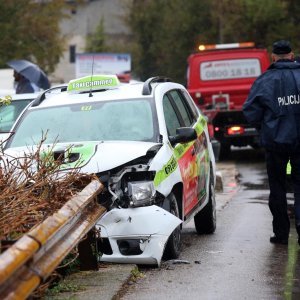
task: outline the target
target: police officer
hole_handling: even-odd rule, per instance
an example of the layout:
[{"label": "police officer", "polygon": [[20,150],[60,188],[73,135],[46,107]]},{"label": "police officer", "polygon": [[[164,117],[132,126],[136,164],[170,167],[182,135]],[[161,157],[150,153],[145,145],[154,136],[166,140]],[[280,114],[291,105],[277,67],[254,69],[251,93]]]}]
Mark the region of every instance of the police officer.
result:
[{"label": "police officer", "polygon": [[270,237],[270,242],[277,244],[288,244],[289,233],[290,229],[290,222],[287,210],[286,185],[286,167],[289,160],[292,168],[291,175],[293,183],[294,195],[295,224],[298,235],[298,242],[300,246],[300,136],[300,63],[294,61],[294,56],[289,41],[281,40],[273,43],[272,58],[272,63],[266,72],[259,76],[254,83],[243,107],[243,112],[248,122],[256,127],[260,134],[260,139],[261,145],[265,148],[266,164],[270,190],[269,199],[269,207],[273,217],[273,223],[272,221],[274,235]]}]

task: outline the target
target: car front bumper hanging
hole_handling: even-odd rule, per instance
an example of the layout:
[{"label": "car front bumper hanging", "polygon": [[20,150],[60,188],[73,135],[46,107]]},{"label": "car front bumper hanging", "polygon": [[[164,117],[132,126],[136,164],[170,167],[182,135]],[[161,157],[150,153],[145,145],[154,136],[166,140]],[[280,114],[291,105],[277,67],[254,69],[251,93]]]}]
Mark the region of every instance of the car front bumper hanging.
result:
[{"label": "car front bumper hanging", "polygon": [[95,226],[100,232],[101,239],[108,238],[111,249],[111,254],[103,254],[99,260],[102,261],[119,263],[154,264],[160,265],[163,253],[167,240],[175,228],[183,222],[181,220],[165,210],[155,205],[150,206],[124,209],[113,209],[105,214]]}]

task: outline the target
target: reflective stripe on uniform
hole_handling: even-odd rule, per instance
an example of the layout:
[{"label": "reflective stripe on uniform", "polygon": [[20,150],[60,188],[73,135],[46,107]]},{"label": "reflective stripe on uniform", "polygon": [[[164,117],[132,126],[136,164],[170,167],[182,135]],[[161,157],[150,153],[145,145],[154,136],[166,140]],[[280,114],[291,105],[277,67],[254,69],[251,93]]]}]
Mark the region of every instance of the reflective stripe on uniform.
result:
[{"label": "reflective stripe on uniform", "polygon": [[287,165],[286,172],[287,175],[291,175],[291,167],[290,160]]}]

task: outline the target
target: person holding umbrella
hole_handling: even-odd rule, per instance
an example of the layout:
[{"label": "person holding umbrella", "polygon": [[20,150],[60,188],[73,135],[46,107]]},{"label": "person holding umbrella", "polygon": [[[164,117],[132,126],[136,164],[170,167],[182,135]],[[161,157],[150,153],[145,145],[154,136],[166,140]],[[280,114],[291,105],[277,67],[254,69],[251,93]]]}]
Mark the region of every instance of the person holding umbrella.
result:
[{"label": "person holding umbrella", "polygon": [[27,93],[32,93],[38,91],[41,89],[47,90],[46,89],[50,88],[50,83],[45,73],[35,64],[29,61],[25,60],[13,60],[8,62],[7,61],[7,65],[14,69],[14,77],[16,85],[15,87],[16,91],[16,94]]},{"label": "person holding umbrella", "polygon": [[13,75],[14,77],[14,85],[16,92],[16,94],[31,93],[37,92],[41,89],[38,86],[31,82],[25,77],[19,73],[15,70],[14,71]]}]

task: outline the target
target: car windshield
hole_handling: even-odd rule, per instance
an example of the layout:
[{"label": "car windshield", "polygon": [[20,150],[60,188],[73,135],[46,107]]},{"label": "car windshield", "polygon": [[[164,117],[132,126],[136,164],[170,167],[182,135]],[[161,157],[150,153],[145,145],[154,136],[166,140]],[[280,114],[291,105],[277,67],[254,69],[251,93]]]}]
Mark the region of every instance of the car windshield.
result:
[{"label": "car windshield", "polygon": [[11,129],[14,123],[20,114],[23,110],[31,101],[30,99],[26,99],[22,100],[14,100],[9,104],[0,106],[0,132],[9,132]]},{"label": "car windshield", "polygon": [[15,130],[15,134],[9,143],[7,147],[16,147],[39,144],[44,136],[46,137],[45,144],[87,141],[107,141],[114,140],[137,141],[157,141],[156,136],[157,126],[156,115],[150,101],[142,99],[140,100],[129,100],[111,101],[82,104],[74,104],[66,106],[52,107],[30,110],[28,110]]}]

